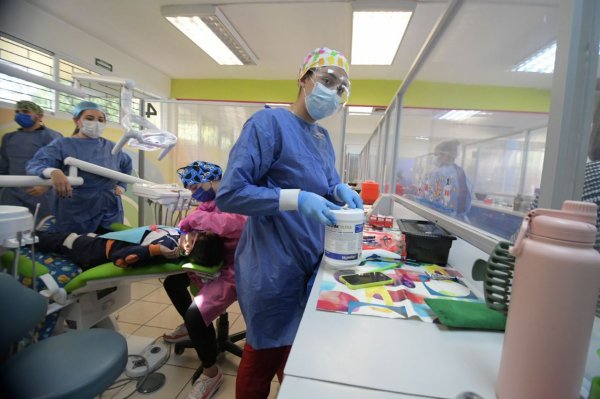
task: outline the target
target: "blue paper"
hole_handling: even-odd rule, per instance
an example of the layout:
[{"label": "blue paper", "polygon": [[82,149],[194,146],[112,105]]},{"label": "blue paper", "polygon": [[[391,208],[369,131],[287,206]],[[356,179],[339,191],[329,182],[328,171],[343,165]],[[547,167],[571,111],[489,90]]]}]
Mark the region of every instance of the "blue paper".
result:
[{"label": "blue paper", "polygon": [[152,229],[148,226],[144,226],[135,228],[119,231],[107,233],[100,236],[101,238],[110,239],[127,242],[135,244],[140,244],[142,241],[146,233]]}]

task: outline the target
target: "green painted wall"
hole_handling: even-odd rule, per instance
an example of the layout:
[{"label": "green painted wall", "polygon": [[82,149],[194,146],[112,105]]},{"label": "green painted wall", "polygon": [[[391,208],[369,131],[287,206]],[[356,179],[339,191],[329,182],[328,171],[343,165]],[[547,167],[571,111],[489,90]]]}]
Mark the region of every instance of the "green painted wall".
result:
[{"label": "green painted wall", "polygon": [[[477,85],[467,85],[419,81],[415,81],[406,93],[404,100],[405,107],[463,109],[477,109],[509,111],[548,112],[550,107],[550,90]],[[257,102],[292,103],[296,98],[298,90],[296,81],[284,80],[246,80],[230,79],[212,80],[190,79],[173,79],[171,83],[171,97],[179,99],[232,101],[241,102]],[[385,106],[389,105],[401,84],[400,80],[353,80],[349,105],[368,105]]]}]

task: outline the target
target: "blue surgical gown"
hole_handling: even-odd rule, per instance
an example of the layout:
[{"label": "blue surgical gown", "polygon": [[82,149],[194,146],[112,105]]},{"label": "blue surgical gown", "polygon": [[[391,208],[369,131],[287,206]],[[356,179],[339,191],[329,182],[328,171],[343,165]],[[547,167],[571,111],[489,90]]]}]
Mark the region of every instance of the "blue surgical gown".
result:
[{"label": "blue surgical gown", "polygon": [[[125,189],[126,185],[117,181],[79,170],[77,174],[85,180],[83,186],[73,186],[73,195],[69,198],[55,198],[53,210],[56,217],[56,224],[49,231],[62,232],[73,232],[81,234],[95,231],[100,227],[108,229],[111,223],[118,222],[122,223],[124,214],[121,199],[114,191],[117,183]],[[64,158],[72,157],[117,171],[126,174],[130,174],[132,170],[132,161],[130,156],[121,151],[115,155],[111,154],[114,143],[103,138],[96,139],[67,137],[58,139],[37,151],[33,158],[28,162],[26,167],[27,173],[43,177],[43,171],[47,168],[58,168],[68,175],[68,166],[63,165]]]},{"label": "blue surgical gown", "polygon": [[216,198],[219,208],[227,212],[244,214],[250,216],[240,239],[235,256],[236,283],[238,298],[247,326],[247,342],[256,349],[273,348],[292,344],[301,319],[308,295],[307,285],[319,265],[323,250],[324,226],[296,211],[279,211],[280,189],[299,189],[315,193],[333,201],[333,189],[340,181],[335,165],[334,151],[327,131],[319,125],[308,123],[286,109],[264,109],[253,115],[246,123],[238,140],[230,152],[228,164]]},{"label": "blue surgical gown", "polygon": [[471,206],[472,186],[470,181],[461,167],[453,163],[440,166],[431,173],[429,180],[430,188],[429,199],[438,209],[455,217],[462,217],[469,212]]},{"label": "blue surgical gown", "polygon": [[[5,134],[2,138],[0,149],[0,175],[26,175],[25,165],[39,149],[45,146],[57,138],[62,137],[60,133],[43,126],[31,132],[20,130]],[[41,196],[35,197],[26,193],[25,188],[17,187],[7,187],[0,190],[0,205],[10,205],[27,207],[34,214],[37,203],[40,203],[40,209],[38,215],[38,220],[50,215],[54,194],[53,190],[51,189]]]}]

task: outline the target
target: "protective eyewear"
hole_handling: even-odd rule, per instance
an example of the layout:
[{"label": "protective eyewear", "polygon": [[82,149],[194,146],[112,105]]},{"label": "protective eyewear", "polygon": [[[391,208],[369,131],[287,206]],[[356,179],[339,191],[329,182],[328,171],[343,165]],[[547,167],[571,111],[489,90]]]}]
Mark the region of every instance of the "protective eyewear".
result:
[{"label": "protective eyewear", "polygon": [[322,84],[330,90],[335,90],[340,99],[341,105],[346,104],[350,96],[350,82],[344,72],[332,67],[322,67],[313,69],[314,81]]}]

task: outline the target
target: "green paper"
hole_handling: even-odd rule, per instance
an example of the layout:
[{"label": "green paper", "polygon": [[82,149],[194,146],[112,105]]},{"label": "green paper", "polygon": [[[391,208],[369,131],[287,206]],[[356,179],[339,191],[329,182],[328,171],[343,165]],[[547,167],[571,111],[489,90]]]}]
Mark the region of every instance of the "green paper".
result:
[{"label": "green paper", "polygon": [[506,316],[499,312],[488,308],[485,303],[479,302],[455,300],[431,298],[426,298],[425,301],[438,317],[441,323],[450,327],[504,331],[506,323]]}]

